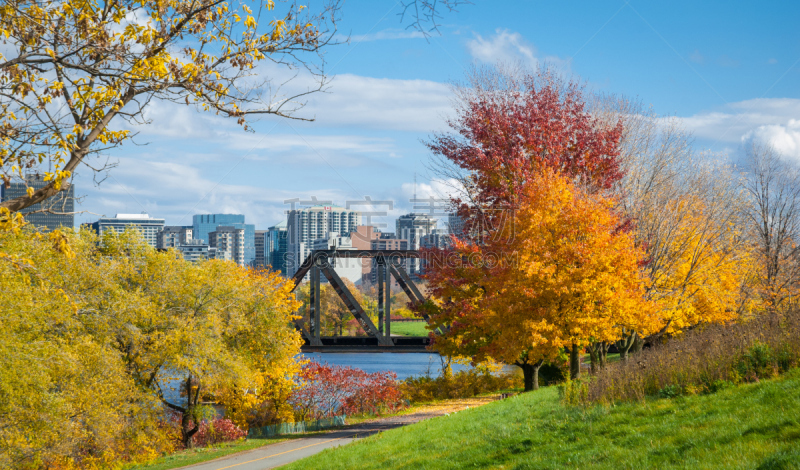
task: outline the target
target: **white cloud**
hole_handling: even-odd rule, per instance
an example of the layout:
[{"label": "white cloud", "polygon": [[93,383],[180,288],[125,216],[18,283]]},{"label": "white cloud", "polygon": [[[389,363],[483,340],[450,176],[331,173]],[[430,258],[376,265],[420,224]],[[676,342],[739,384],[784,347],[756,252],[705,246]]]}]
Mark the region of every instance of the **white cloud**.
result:
[{"label": "white cloud", "polygon": [[563,69],[567,68],[568,63],[562,59],[554,56],[538,58],[536,48],[523,37],[520,33],[498,28],[493,36],[486,38],[478,34],[471,40],[467,42],[467,48],[472,57],[477,60],[488,63],[498,63],[513,64],[519,62],[531,68],[535,68],[544,63]]},{"label": "white cloud", "polygon": [[328,93],[314,95],[304,112],[314,116],[318,124],[324,126],[356,126],[364,128],[430,132],[443,129],[445,125],[445,118],[451,110],[450,101],[451,95],[449,87],[442,83],[425,80],[405,80],[365,77],[348,74],[335,76]]},{"label": "white cloud", "polygon": [[[366,77],[348,74],[343,74],[335,77],[326,93],[319,93],[310,95],[306,106],[296,113],[299,117],[313,118],[314,122],[310,124],[288,121],[284,123],[300,128],[316,127],[335,128],[352,127],[360,129],[374,129],[419,132],[426,133],[443,130],[446,126],[446,119],[451,111],[451,92],[446,84],[425,80],[403,80]],[[232,119],[198,110],[193,106],[153,100],[146,109],[143,117],[150,123],[132,127],[144,137],[156,136],[180,139],[205,140],[216,140],[223,139],[233,142],[258,134],[248,134]],[[355,142],[351,137],[341,136],[340,141]],[[266,139],[267,145],[277,140]],[[284,138],[281,145],[287,145],[288,140]],[[259,128],[265,130],[271,128],[263,125]]]},{"label": "white cloud", "polygon": [[787,126],[788,122],[800,118],[800,99],[782,98],[761,98],[732,103],[727,105],[719,110],[705,112],[681,119],[686,127],[693,132],[696,137],[726,143],[740,143],[744,136],[764,126]]},{"label": "white cloud", "polygon": [[770,143],[775,149],[785,157],[793,160],[800,161],[800,120],[796,119],[791,119],[784,125],[767,125],[761,126],[749,132],[742,137],[743,142],[755,141],[766,142]]},{"label": "white cloud", "polygon": [[[446,205],[450,198],[457,196],[461,187],[460,183],[454,179],[442,179],[434,178],[427,183],[423,182],[411,183],[403,183],[400,188],[399,198],[408,204],[410,209],[412,205],[421,206],[425,206],[430,203],[428,201],[412,204],[410,202],[416,195],[416,199],[423,199],[430,200],[432,197],[436,206],[439,207]],[[414,211],[421,212],[427,212],[419,207]]]},{"label": "white cloud", "polygon": [[[205,177],[201,169],[185,163],[151,161],[129,158],[121,158],[117,169],[113,170],[111,177],[98,187],[90,186],[84,177],[77,184],[79,193],[88,194],[84,206],[94,213],[110,215],[120,212],[147,212],[153,216],[166,218],[167,224],[191,224],[192,215],[203,213],[240,213],[245,215],[247,221],[263,227],[279,221],[285,216],[283,212],[288,206],[283,202],[290,198],[315,196],[321,199],[344,200],[346,195],[339,191],[327,189],[315,189],[312,194],[306,194],[301,190],[283,190],[236,183],[235,174],[228,179],[214,173],[214,180]],[[84,221],[93,220],[97,217],[88,213],[78,217]]]}]

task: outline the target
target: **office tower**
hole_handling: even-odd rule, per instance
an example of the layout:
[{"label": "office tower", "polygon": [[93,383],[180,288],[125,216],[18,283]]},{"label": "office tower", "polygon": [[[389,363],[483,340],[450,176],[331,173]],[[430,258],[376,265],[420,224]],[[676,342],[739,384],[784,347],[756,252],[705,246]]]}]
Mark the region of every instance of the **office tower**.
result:
[{"label": "office tower", "polygon": [[421,248],[433,248],[444,249],[450,246],[451,242],[450,234],[448,234],[446,230],[440,229],[433,229],[429,234],[425,235],[421,238],[420,245]]},{"label": "office tower", "polygon": [[208,233],[209,241],[209,246],[216,249],[216,259],[221,259],[234,261],[241,266],[245,266],[245,229],[229,226],[218,226],[215,230]]},{"label": "office tower", "polygon": [[[398,217],[396,224],[396,238],[408,240],[408,250],[418,250],[421,246],[421,241],[423,236],[431,234],[436,227],[438,220],[429,215],[420,213],[411,213]],[[407,259],[406,264],[409,274],[418,274],[421,270],[421,265],[418,259]]]},{"label": "office tower", "polygon": [[325,206],[319,205],[301,209],[290,210],[288,214],[287,227],[288,232],[287,255],[287,274],[291,278],[312,250],[311,245],[314,240],[328,237],[331,232],[348,234],[354,231],[361,221],[360,211],[350,210],[335,206]]},{"label": "office tower", "polygon": [[280,271],[285,277],[287,274],[287,247],[288,239],[287,222],[283,221],[273,226],[268,228],[267,248],[267,262],[274,271]]},{"label": "office tower", "polygon": [[135,229],[139,231],[146,242],[151,246],[157,248],[157,235],[165,226],[165,219],[151,218],[148,214],[144,212],[140,214],[118,214],[114,217],[105,217],[101,218],[96,222],[88,224],[98,235],[102,236],[104,232],[111,230],[117,233],[121,233],[128,229]]},{"label": "office tower", "polygon": [[157,243],[156,247],[159,249],[175,248],[181,245],[188,245],[193,238],[193,227],[189,226],[165,226],[161,231],[157,233]]},{"label": "office tower", "polygon": [[458,239],[464,238],[464,223],[463,219],[456,214],[452,213],[448,215],[447,229],[449,233],[456,236]]},{"label": "office tower", "polygon": [[208,245],[199,240],[191,239],[187,243],[179,245],[175,247],[183,256],[185,260],[193,262],[209,259],[216,259],[216,248]]},{"label": "office tower", "polygon": [[255,230],[254,236],[255,254],[255,258],[253,262],[253,267],[261,269],[265,268],[269,264],[268,259],[269,255],[268,248],[268,244],[269,234],[268,230]]},{"label": "office tower", "polygon": [[[33,205],[20,211],[24,215],[27,222],[43,232],[48,232],[62,226],[70,229],[74,227],[74,185],[69,185],[69,188],[39,203]],[[25,182],[12,182],[8,188],[0,183],[0,201],[12,200],[27,195],[27,187],[37,190],[44,188],[50,182],[44,181],[44,175],[32,174],[25,177]]]},{"label": "office tower", "polygon": [[207,244],[211,245],[209,238],[209,233],[216,230],[221,226],[244,229],[244,236],[243,255],[244,263],[238,263],[244,265],[249,265],[254,262],[256,257],[255,250],[255,225],[245,223],[245,216],[241,214],[202,214],[193,216],[193,237]]}]

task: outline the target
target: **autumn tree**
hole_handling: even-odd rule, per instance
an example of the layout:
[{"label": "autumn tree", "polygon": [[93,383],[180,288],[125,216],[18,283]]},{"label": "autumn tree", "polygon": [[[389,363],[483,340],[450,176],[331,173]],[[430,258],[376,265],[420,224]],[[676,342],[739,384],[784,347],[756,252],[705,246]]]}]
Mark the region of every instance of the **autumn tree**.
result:
[{"label": "autumn tree", "polygon": [[[21,220],[0,209],[0,326],[3,332],[0,343],[0,468],[49,468],[104,467],[125,456],[136,459],[170,450],[173,446],[157,426],[160,413],[157,399],[137,386],[111,343],[96,340],[89,330],[90,325],[100,323],[74,294],[73,290],[64,288],[63,275],[78,258],[69,235],[56,231],[45,237],[23,226]],[[93,266],[81,265],[83,269],[97,269]]]},{"label": "autumn tree", "polygon": [[566,347],[570,352],[573,378],[579,375],[578,356],[586,345],[597,342],[612,342],[618,339],[625,328],[649,331],[656,325],[653,309],[644,299],[638,264],[641,253],[635,246],[633,233],[620,229],[621,215],[615,212],[615,200],[587,192],[554,170],[545,168],[540,175],[532,175],[525,189],[514,227],[506,227],[480,245],[457,241],[455,249],[465,262],[462,266],[443,266],[429,275],[435,297],[447,300],[438,308],[434,308],[434,321],[450,325],[449,330],[434,342],[438,350],[451,354],[471,355],[476,362],[492,359],[522,367],[526,391],[538,388],[538,370],[544,361],[552,360]]},{"label": "autumn tree", "polygon": [[584,87],[579,81],[567,79],[550,69],[540,69],[534,72],[498,67],[474,68],[468,76],[466,83],[454,86],[456,116],[448,122],[453,132],[435,135],[427,144],[432,153],[431,170],[444,180],[457,182],[457,191],[451,203],[465,221],[465,232],[475,235],[487,230],[518,206],[521,194],[531,177],[543,167],[555,168],[594,191],[610,190],[622,177],[618,146],[622,130],[621,121],[607,123],[592,116],[587,107]]},{"label": "autumn tree", "polygon": [[800,286],[800,171],[797,166],[782,159],[780,154],[767,144],[754,142],[745,148],[747,173],[742,183],[747,196],[746,216],[755,252],[759,293],[768,309],[774,311],[784,310],[795,305]]},{"label": "autumn tree", "polygon": [[[622,131],[622,120],[611,121],[598,119],[589,112],[583,85],[575,80],[569,80],[546,68],[531,72],[501,68],[473,69],[466,84],[455,87],[456,99],[456,117],[449,122],[452,133],[435,135],[428,145],[433,154],[431,169],[445,180],[454,181],[457,192],[451,201],[454,208],[465,223],[464,241],[479,252],[512,227],[519,227],[516,214],[531,182],[548,169],[570,179],[588,193],[607,193],[613,190],[623,175],[619,159],[619,143]],[[480,269],[470,272],[458,272],[464,282],[473,283],[473,287],[465,288],[473,299],[458,307],[446,302],[442,308],[469,308],[468,303],[485,294],[479,287],[485,280]],[[446,282],[433,265],[430,285],[435,293],[439,288],[437,281]],[[510,254],[505,247],[492,245],[498,251],[493,255],[502,258]],[[539,363],[538,354],[532,354],[531,365]],[[621,228],[626,222],[620,219]]]},{"label": "autumn tree", "polygon": [[162,420],[165,406],[180,413],[183,445],[189,445],[202,417],[201,402],[211,400],[247,414],[249,408],[259,407],[248,392],[258,388],[257,398],[267,400],[276,388],[261,388],[263,383],[279,381],[291,384],[301,340],[290,324],[296,306],[289,285],[279,274],[253,271],[228,262],[214,261],[195,264],[186,261],[176,252],[157,253],[134,233],[107,234],[101,239],[89,232],[76,233],[56,231],[46,236],[20,226],[20,220],[4,209],[0,222],[0,311],[5,312],[0,321],[4,333],[0,345],[4,360],[0,362],[0,461],[3,467],[18,468],[40,464],[45,467],[103,467],[121,459],[139,459],[169,450],[172,446]]},{"label": "autumn tree", "polygon": [[[333,41],[341,1],[331,0],[315,11],[291,1],[277,6],[273,0],[228,2],[223,0],[57,1],[10,0],[0,6],[0,30],[5,46],[0,57],[0,169],[6,184],[26,171],[42,168],[50,185],[1,204],[14,212],[51,197],[66,186],[66,182],[82,163],[97,170],[92,156],[122,144],[133,136],[130,126],[147,122],[143,112],[152,100],[170,101],[233,118],[247,129],[246,118],[268,114],[294,118],[303,96],[324,88],[326,81],[321,60],[313,60]],[[307,71],[312,80],[303,87],[288,90],[280,84],[279,72],[264,65],[269,64]]]},{"label": "autumn tree", "polygon": [[[102,264],[102,259],[116,260],[103,273],[102,281],[117,284],[90,292],[95,295],[86,296],[87,306],[103,319],[102,329],[95,332],[95,336],[105,335],[114,345],[136,384],[158,398],[165,406],[178,413],[181,419],[182,440],[185,447],[191,446],[191,437],[198,431],[201,417],[199,407],[203,400],[231,401],[242,391],[264,385],[261,376],[283,376],[289,381],[301,341],[298,333],[289,327],[297,303],[292,298],[290,283],[276,273],[262,273],[242,268],[230,262],[214,260],[198,264],[187,263],[178,252],[158,253],[128,233],[122,237],[107,232],[96,250],[85,249],[86,257],[81,264]],[[85,277],[85,282],[97,282],[95,275]],[[90,234],[83,234],[90,243]],[[246,403],[237,402],[239,409]]]},{"label": "autumn tree", "polygon": [[[752,278],[752,256],[741,216],[745,199],[733,168],[718,155],[696,152],[691,134],[685,130],[678,119],[660,116],[637,101],[614,95],[594,95],[589,105],[593,116],[608,125],[621,122],[620,159],[623,177],[618,183],[621,207],[631,222],[639,246],[645,251],[642,267],[646,280],[646,296],[657,303],[663,323],[656,333],[669,334],[704,323],[727,321],[735,318],[743,311],[754,308],[747,292]],[[643,344],[642,332],[630,331],[617,344],[623,360],[632,347]]]}]

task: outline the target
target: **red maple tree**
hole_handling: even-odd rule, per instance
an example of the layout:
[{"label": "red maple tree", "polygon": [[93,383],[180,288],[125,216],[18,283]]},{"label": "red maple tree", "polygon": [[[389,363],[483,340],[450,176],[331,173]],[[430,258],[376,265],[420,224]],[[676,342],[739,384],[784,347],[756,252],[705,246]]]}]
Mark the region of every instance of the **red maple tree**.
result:
[{"label": "red maple tree", "polygon": [[[508,294],[487,291],[486,287],[506,268],[514,268],[515,213],[524,201],[529,185],[541,180],[541,175],[547,173],[563,176],[586,194],[610,191],[622,177],[619,145],[623,129],[622,121],[609,124],[593,117],[587,108],[583,84],[546,69],[531,73],[508,72],[494,68],[474,69],[465,86],[457,88],[456,117],[450,120],[451,133],[437,134],[427,144],[440,168],[444,168],[447,176],[457,175],[464,192],[450,200],[451,204],[464,223],[464,230],[449,250],[425,249],[428,260],[425,277],[433,299],[422,306],[433,319],[447,319],[450,325],[444,325],[445,336],[437,341],[443,346],[456,338],[461,354],[475,358],[497,336],[484,328],[472,329],[470,324],[480,320],[482,308],[488,297]],[[526,370],[541,364],[542,356],[533,354],[519,357],[515,363]],[[626,228],[624,221],[618,230]]]},{"label": "red maple tree", "polygon": [[465,188],[465,194],[450,201],[465,222],[465,232],[474,236],[482,234],[518,206],[522,188],[542,166],[552,168],[592,191],[610,189],[622,178],[619,160],[619,145],[623,128],[622,120],[610,126],[593,117],[587,110],[584,87],[580,82],[568,79],[546,68],[533,73],[510,72],[493,68],[473,69],[466,85],[457,88],[456,117],[447,122],[454,132],[434,135],[427,145],[439,161],[455,165],[466,172],[460,182]]}]

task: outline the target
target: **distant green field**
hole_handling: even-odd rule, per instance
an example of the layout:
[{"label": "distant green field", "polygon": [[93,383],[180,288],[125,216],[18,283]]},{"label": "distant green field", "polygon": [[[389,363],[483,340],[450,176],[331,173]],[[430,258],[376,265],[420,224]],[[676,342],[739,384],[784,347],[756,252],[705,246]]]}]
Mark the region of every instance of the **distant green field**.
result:
[{"label": "distant green field", "polygon": [[397,322],[393,321],[391,325],[391,333],[395,335],[408,336],[428,336],[429,332],[425,327],[427,323],[423,321],[413,322]]},{"label": "distant green field", "polygon": [[384,432],[346,446],[327,450],[315,456],[295,462],[285,469],[462,469],[466,468],[525,469],[597,468],[630,469],[696,468],[705,469],[800,469],[800,370],[796,369],[782,378],[727,389],[711,395],[650,400],[644,403],[623,404],[612,407],[597,406],[588,408],[565,407],[560,400],[557,387],[551,387],[409,426]]}]

